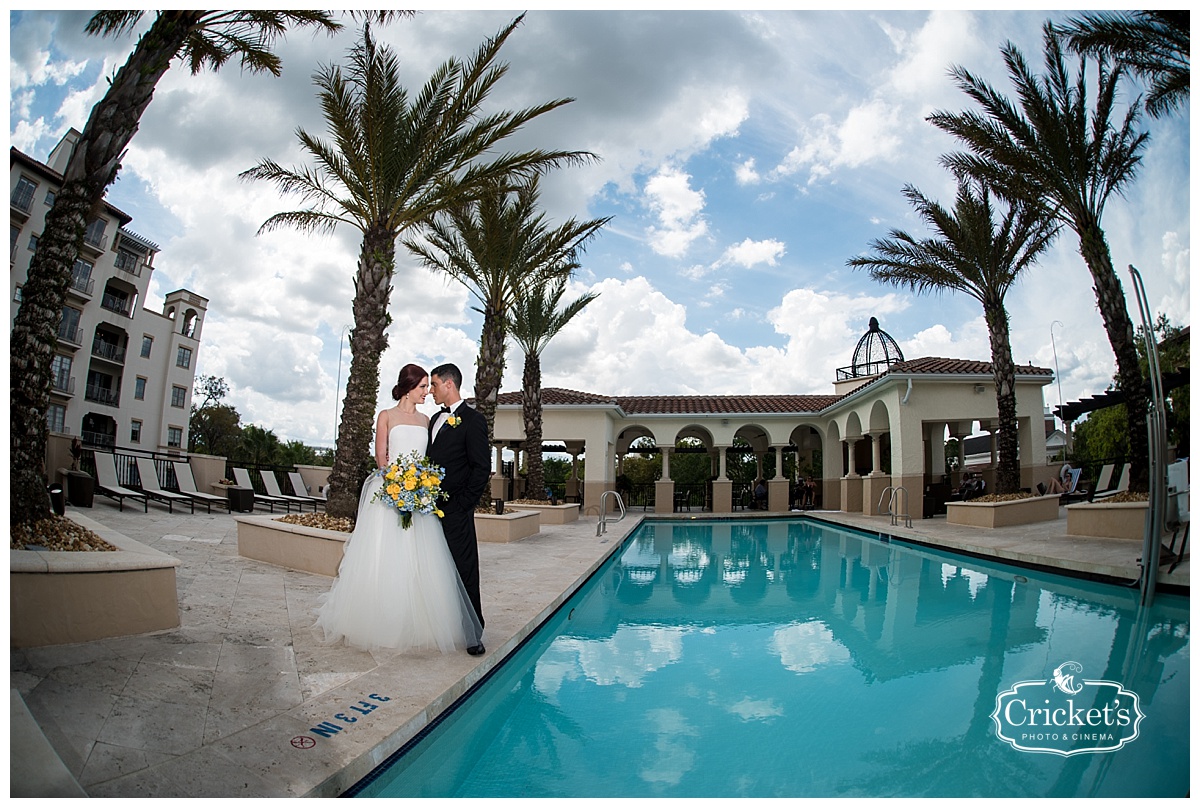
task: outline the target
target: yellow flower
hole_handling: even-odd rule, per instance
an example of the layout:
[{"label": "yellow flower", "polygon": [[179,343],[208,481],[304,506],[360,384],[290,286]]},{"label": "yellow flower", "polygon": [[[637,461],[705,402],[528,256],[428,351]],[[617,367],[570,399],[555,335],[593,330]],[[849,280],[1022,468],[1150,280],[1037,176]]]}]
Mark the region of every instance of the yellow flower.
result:
[{"label": "yellow flower", "polygon": [[444,518],[444,513],[441,509],[437,509],[433,511],[435,515],[440,518]]},{"label": "yellow flower", "polygon": [[409,491],[415,490],[417,483],[415,479],[408,478],[406,477],[403,484],[405,489]]},{"label": "yellow flower", "polygon": [[400,491],[400,487],[397,483],[392,483],[387,485],[385,490],[388,495],[394,498],[399,495]]}]

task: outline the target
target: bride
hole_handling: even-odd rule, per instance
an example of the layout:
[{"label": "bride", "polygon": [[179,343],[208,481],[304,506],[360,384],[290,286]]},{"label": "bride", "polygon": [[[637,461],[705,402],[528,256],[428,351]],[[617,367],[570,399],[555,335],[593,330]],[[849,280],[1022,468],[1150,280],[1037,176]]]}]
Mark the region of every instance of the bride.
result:
[{"label": "bride", "polygon": [[[414,512],[410,529],[402,529],[400,513],[386,503],[373,500],[383,481],[373,474],[364,484],[360,497],[356,526],[346,545],[337,578],[319,607],[316,625],[329,643],[344,640],[347,644],[368,650],[386,649],[451,651],[477,645],[483,632],[449,552],[438,516]],[[401,455],[415,451],[420,455],[426,454],[429,434],[428,419],[415,408],[426,399],[430,379],[421,367],[409,363],[402,368],[392,394],[398,405],[380,412],[376,424],[375,461],[383,469]]]}]

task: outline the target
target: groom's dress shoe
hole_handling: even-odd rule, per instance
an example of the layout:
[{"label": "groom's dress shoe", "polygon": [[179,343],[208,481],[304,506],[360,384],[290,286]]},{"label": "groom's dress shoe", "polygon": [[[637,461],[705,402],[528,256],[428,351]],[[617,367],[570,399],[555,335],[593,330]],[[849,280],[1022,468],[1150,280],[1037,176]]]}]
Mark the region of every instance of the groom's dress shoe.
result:
[{"label": "groom's dress shoe", "polygon": [[484,654],[486,649],[483,644],[479,644],[468,647],[466,650],[468,654],[474,656],[478,656]]}]

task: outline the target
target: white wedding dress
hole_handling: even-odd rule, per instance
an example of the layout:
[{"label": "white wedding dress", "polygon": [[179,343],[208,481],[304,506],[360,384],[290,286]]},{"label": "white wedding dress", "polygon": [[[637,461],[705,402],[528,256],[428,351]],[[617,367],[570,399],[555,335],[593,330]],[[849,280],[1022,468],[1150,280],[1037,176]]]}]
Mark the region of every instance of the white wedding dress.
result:
[{"label": "white wedding dress", "polygon": [[[337,577],[318,609],[315,627],[323,632],[325,643],[341,641],[366,650],[437,650],[446,652],[479,644],[482,631],[446,543],[439,518],[432,514],[414,514],[411,528],[403,529],[397,510],[372,498],[383,482],[374,474],[365,482],[361,493],[355,529],[345,548]],[[415,451],[422,456],[427,451],[428,431],[422,426],[401,424],[392,427],[388,434],[388,460]]]}]

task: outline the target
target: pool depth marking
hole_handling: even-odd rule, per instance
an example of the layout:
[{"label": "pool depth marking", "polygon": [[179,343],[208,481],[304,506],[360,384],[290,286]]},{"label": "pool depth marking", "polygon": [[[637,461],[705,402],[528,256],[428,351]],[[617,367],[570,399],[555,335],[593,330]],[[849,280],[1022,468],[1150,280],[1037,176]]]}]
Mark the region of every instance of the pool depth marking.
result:
[{"label": "pool depth marking", "polygon": [[[346,712],[335,713],[330,720],[323,721],[316,726],[310,728],[310,732],[322,738],[329,738],[349,728],[360,721],[360,717],[365,717],[369,716],[384,703],[389,702],[391,698],[373,693],[346,708]],[[313,748],[316,744],[316,738],[303,735],[294,737],[290,742],[293,747],[300,749]],[[350,712],[357,712],[359,716],[350,715]]]}]

